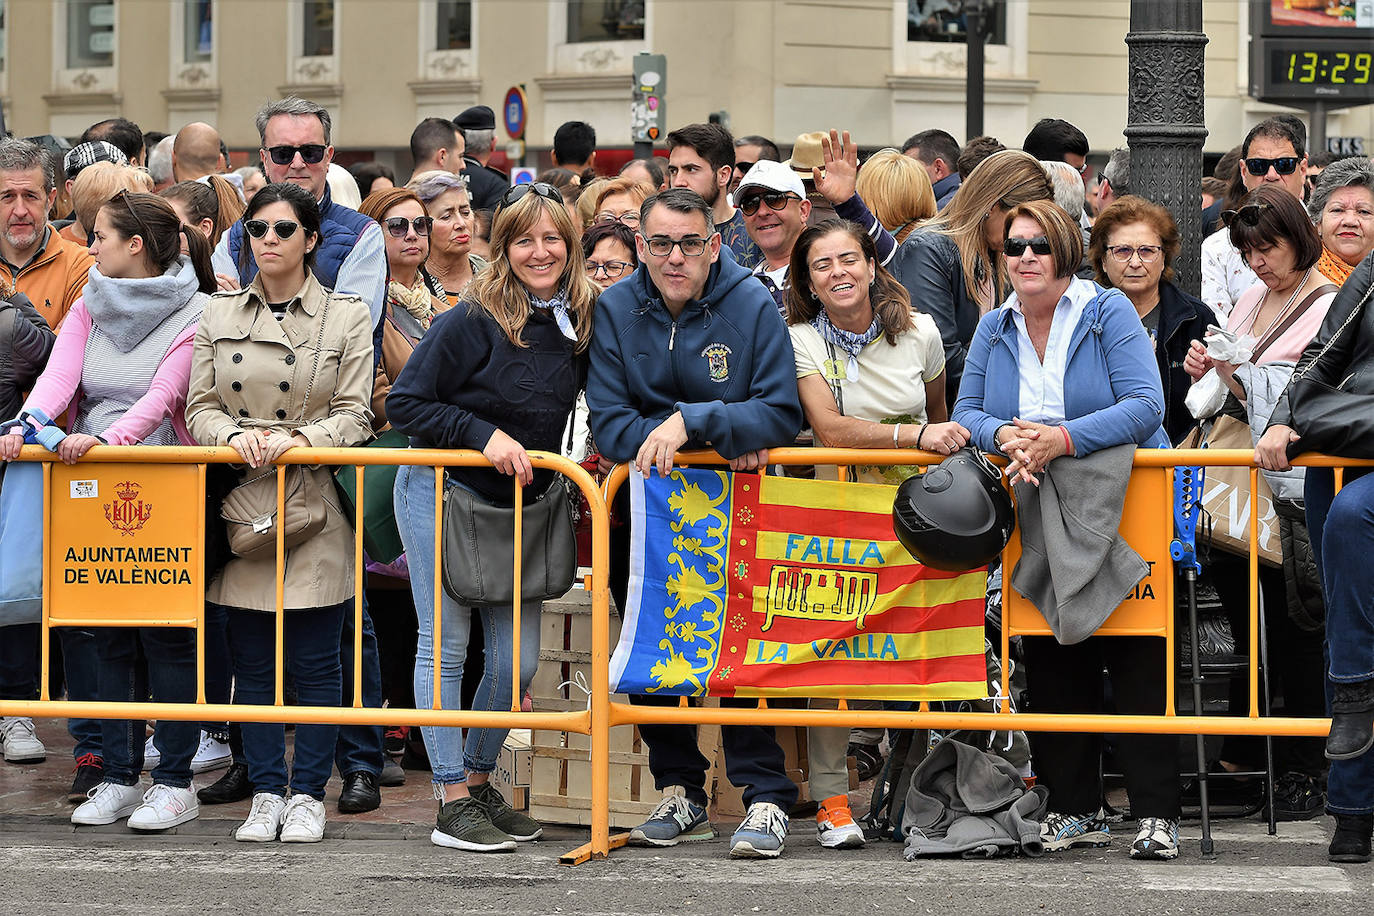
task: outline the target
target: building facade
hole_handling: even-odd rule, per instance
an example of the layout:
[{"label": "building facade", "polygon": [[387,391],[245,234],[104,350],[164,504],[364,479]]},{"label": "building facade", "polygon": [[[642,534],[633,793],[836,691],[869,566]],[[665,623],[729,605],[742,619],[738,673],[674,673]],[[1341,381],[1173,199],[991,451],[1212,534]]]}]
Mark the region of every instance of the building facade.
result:
[{"label": "building facade", "polygon": [[[916,130],[941,126],[963,142],[965,47],[958,0],[1,0],[0,90],[9,129],[18,135],[50,133],[74,137],[92,122],[118,113],[149,129],[171,131],[194,119],[213,123],[234,151],[258,147],[252,114],[263,101],[293,92],[326,104],[335,116],[335,146],[409,164],[404,149],[413,126],[427,116],[451,117],[472,104],[487,104],[499,112],[507,88],[522,85],[528,102],[526,136],[530,152],[549,146],[556,126],[572,118],[593,123],[602,147],[629,147],[632,56],[646,50],[667,55],[667,123],[671,126],[726,112],[732,131],[773,137],[786,152],[797,133],[831,127],[848,128],[865,148],[897,144]],[[1107,151],[1125,142],[1129,0],[1007,0],[994,18],[987,52],[985,131],[1014,147],[1041,116],[1063,117],[1084,129],[1094,150]],[[1280,108],[1247,97],[1247,0],[1205,0],[1208,152],[1220,153],[1236,144],[1250,125]],[[1374,136],[1374,105],[1331,113],[1329,136]]]}]

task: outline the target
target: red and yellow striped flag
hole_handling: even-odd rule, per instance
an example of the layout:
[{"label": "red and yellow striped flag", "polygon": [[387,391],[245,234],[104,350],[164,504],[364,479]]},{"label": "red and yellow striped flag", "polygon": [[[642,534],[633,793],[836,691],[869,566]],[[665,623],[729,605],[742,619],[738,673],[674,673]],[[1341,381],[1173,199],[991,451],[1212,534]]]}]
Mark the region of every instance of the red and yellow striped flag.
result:
[{"label": "red and yellow striped flag", "polygon": [[895,539],[890,515],[896,487],[739,474],[703,469],[678,469],[666,479],[632,477],[632,544],[630,595],[625,624],[611,667],[618,692],[729,696],[785,695],[909,699],[967,699],[987,696],[983,627],[987,570],[953,573],[929,569],[913,559]]}]

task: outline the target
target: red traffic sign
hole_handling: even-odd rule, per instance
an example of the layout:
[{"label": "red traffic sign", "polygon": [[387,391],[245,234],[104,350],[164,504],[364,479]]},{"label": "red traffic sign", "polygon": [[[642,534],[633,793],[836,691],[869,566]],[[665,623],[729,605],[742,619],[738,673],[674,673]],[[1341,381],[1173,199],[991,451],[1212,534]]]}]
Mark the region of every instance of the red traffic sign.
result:
[{"label": "red traffic sign", "polygon": [[524,134],[527,120],[527,105],[525,93],[520,86],[512,86],[505,95],[502,107],[504,126],[512,139],[522,139]]}]

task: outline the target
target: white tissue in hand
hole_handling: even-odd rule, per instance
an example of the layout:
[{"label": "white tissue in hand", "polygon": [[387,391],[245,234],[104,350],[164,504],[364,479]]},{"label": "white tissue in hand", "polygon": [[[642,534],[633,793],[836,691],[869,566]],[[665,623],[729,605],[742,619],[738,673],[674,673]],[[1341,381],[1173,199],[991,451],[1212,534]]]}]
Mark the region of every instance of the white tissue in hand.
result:
[{"label": "white tissue in hand", "polygon": [[1214,369],[1207,372],[1190,387],[1185,397],[1185,405],[1194,418],[1203,419],[1215,416],[1221,409],[1225,401],[1228,390]]},{"label": "white tissue in hand", "polygon": [[1256,342],[1255,338],[1217,327],[1211,325],[1204,336],[1207,355],[1215,361],[1238,365],[1250,360]]}]

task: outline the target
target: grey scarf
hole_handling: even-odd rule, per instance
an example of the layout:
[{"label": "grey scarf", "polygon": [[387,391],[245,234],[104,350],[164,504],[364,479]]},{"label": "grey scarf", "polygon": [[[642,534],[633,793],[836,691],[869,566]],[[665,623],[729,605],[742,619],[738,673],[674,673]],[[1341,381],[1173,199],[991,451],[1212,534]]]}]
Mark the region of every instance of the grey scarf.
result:
[{"label": "grey scarf", "polygon": [[83,292],[84,302],[94,324],[104,332],[121,352],[128,353],[172,315],[188,306],[198,290],[198,282],[194,268],[187,256],[181,256],[163,275],[147,278],[114,278],[105,276],[93,265]]}]

